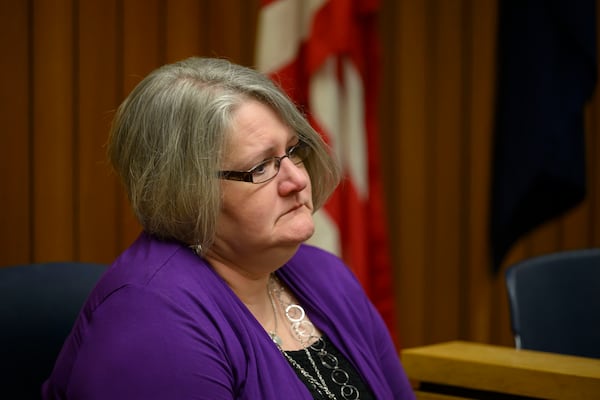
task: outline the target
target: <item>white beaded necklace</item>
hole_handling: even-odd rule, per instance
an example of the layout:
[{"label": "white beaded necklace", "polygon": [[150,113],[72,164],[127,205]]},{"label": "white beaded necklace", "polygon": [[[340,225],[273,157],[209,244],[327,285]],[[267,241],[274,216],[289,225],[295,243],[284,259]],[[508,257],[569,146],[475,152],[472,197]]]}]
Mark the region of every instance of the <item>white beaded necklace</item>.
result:
[{"label": "white beaded necklace", "polygon": [[[291,297],[286,293],[284,288],[274,275],[271,275],[268,285],[268,293],[274,314],[274,331],[267,331],[270,337],[290,364],[308,381],[315,390],[333,400],[338,399],[330,390],[319,370],[308,348],[316,351],[322,365],[332,370],[331,375],[332,381],[341,386],[340,394],[344,400],[360,400],[360,393],[354,385],[349,384],[349,376],[347,372],[340,368],[337,357],[325,350],[325,343],[322,337],[315,335],[316,330],[313,324],[308,319],[302,306],[292,303]],[[273,296],[274,292],[280,304],[284,308],[286,317],[290,324],[295,338],[302,344],[303,349],[318,378],[313,376],[290,356],[287,352],[282,349],[282,340],[277,332],[278,326],[277,310]]]}]

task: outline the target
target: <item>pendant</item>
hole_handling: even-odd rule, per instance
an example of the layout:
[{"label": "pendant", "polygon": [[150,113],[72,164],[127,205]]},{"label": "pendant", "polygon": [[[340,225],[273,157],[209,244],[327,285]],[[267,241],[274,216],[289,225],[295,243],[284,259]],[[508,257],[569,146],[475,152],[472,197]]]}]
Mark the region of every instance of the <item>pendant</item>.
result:
[{"label": "pendant", "polygon": [[282,342],[281,338],[276,334],[278,333],[273,332],[269,332],[269,335],[274,343],[279,347],[281,347],[282,343]]}]

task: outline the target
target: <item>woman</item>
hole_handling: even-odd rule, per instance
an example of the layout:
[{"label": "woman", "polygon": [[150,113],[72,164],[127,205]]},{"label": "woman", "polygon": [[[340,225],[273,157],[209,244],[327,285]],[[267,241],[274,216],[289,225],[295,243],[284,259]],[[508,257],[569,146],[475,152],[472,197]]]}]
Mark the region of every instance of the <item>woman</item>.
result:
[{"label": "woman", "polygon": [[154,70],[132,92],[117,111],[109,142],[108,155],[126,188],[131,204],[145,231],[114,263],[92,292],[60,354],[52,374],[42,389],[45,399],[401,399],[414,397],[384,323],[347,267],[335,256],[302,243],[314,233],[312,214],[324,203],[339,181],[339,173],[322,140],[283,93],[270,80],[255,71],[217,59],[192,58]]}]

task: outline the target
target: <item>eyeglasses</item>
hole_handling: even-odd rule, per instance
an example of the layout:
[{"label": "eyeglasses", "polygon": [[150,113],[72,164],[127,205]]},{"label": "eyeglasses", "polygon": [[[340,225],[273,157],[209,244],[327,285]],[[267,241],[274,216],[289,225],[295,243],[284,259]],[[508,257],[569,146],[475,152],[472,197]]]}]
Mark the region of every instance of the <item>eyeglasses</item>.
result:
[{"label": "eyeglasses", "polygon": [[300,165],[304,162],[311,152],[311,148],[303,141],[299,141],[297,144],[289,148],[284,156],[269,158],[256,165],[247,171],[219,171],[217,176],[221,179],[240,181],[253,183],[255,184],[264,183],[272,179],[278,174],[282,160],[286,157],[296,165]]}]

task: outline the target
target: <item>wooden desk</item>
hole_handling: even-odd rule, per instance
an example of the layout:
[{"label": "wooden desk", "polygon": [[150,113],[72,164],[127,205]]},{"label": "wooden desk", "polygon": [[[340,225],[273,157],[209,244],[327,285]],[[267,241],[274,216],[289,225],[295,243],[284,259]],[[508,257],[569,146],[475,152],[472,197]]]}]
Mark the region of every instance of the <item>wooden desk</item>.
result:
[{"label": "wooden desk", "polygon": [[600,359],[579,357],[510,348],[470,342],[455,341],[433,345],[406,349],[401,352],[402,362],[409,378],[413,382],[418,399],[525,399],[530,398],[553,399],[600,399]]}]

